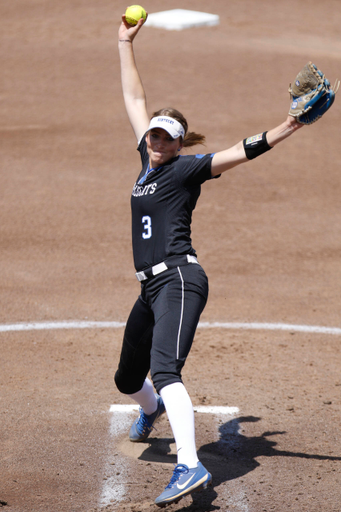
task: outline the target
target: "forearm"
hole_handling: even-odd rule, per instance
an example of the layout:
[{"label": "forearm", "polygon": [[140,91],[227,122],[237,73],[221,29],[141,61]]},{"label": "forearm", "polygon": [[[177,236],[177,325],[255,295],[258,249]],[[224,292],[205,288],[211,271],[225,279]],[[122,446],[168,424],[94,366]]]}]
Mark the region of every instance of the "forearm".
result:
[{"label": "forearm", "polygon": [[263,133],[240,142],[229,149],[215,154],[212,160],[212,176],[215,176],[240,164],[257,157],[269,150],[280,142],[284,140],[297,130],[303,126],[292,117],[289,115],[285,122],[275,128]]},{"label": "forearm", "polygon": [[292,116],[288,116],[285,122],[275,128],[268,131],[266,135],[267,143],[268,141],[269,146],[273,147],[280,142],[286,139],[296,131],[304,125],[299,123]]},{"label": "forearm", "polygon": [[123,93],[125,101],[146,101],[145,93],[139,73],[136,64],[133,49],[133,43],[128,39],[119,39],[118,43],[121,67],[121,80]]},{"label": "forearm", "polygon": [[123,94],[126,110],[137,140],[139,141],[147,129],[149,122],[146,101],[146,97],[142,82],[136,65],[133,47],[133,41],[143,24],[143,18],[139,20],[138,24],[132,27],[127,24],[123,15],[118,37],[118,44],[121,68],[121,79]]}]

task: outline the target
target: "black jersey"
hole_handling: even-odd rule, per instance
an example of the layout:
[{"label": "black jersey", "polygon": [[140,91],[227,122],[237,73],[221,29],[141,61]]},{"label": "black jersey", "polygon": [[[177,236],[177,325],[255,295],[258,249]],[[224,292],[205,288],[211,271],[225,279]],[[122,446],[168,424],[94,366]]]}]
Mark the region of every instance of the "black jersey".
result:
[{"label": "black jersey", "polygon": [[177,156],[158,169],[150,172],[143,183],[139,185],[139,182],[146,172],[148,167],[149,159],[145,137],[143,137],[138,147],[141,157],[142,169],[133,188],[131,200],[132,218],[132,238],[134,262],[136,270],[140,271],[159,263],[173,255],[196,254],[192,247],[191,236],[191,226],[192,214],[201,191],[201,184],[212,178],[211,173],[211,165],[213,154],[184,156]]}]

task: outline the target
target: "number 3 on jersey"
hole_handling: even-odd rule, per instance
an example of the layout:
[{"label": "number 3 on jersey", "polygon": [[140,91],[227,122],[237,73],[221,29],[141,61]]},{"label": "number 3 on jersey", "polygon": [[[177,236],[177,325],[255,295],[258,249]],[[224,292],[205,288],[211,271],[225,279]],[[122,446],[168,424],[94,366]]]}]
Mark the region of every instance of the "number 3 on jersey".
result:
[{"label": "number 3 on jersey", "polygon": [[142,219],[142,223],[144,226],[144,231],[142,234],[143,239],[147,239],[151,238],[152,234],[152,224],[151,217],[149,216],[143,216]]}]

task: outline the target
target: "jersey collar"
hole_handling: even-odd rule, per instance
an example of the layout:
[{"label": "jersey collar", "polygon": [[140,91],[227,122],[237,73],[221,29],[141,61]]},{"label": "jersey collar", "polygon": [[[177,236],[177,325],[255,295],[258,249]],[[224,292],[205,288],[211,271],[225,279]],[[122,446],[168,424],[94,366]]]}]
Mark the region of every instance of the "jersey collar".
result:
[{"label": "jersey collar", "polygon": [[150,167],[149,163],[146,171],[142,178],[139,180],[138,184],[140,185],[144,183],[150,173],[154,171],[157,171],[162,168],[162,166],[154,168],[150,168]]}]

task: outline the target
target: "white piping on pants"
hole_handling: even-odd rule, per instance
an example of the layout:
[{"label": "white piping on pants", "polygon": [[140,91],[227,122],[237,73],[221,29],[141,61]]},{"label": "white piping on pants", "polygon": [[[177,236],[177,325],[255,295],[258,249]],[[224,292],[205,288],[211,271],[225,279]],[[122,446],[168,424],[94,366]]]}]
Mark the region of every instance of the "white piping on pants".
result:
[{"label": "white piping on pants", "polygon": [[177,341],[177,360],[179,360],[180,340],[181,331],[183,318],[184,306],[184,282],[182,274],[179,267],[177,267],[180,277],[182,284],[182,297],[181,310],[179,327]]}]

